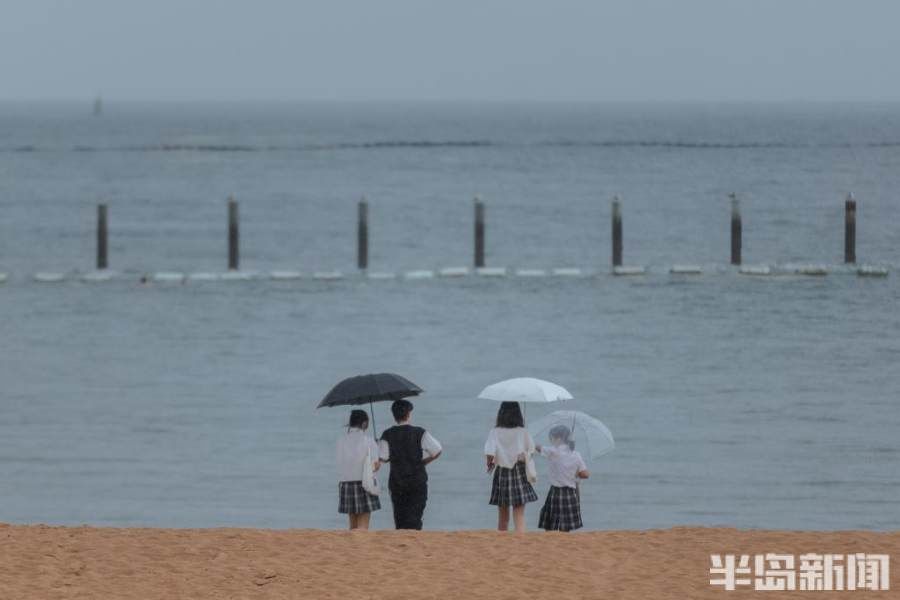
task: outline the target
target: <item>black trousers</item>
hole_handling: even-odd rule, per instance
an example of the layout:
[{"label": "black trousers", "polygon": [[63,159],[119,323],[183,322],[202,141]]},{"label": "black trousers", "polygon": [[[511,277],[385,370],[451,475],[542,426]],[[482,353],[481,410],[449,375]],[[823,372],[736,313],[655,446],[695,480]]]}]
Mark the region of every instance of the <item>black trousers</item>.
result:
[{"label": "black trousers", "polygon": [[394,520],[396,529],[408,529],[421,530],[423,524],[422,519],[427,501],[427,481],[422,482],[416,481],[403,481],[399,482],[391,482],[389,487],[393,509]]}]

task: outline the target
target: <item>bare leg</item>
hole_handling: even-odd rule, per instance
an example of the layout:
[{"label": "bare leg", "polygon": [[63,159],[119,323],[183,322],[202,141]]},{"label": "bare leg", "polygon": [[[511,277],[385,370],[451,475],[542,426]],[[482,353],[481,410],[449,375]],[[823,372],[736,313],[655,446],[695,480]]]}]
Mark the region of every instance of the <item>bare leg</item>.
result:
[{"label": "bare leg", "polygon": [[515,530],[518,533],[522,533],[526,531],[525,516],[525,505],[524,504],[520,505],[513,506],[513,518]]},{"label": "bare leg", "polygon": [[361,513],[357,515],[357,529],[366,530],[370,529],[369,528],[370,519],[371,513]]},{"label": "bare leg", "polygon": [[509,524],[509,506],[498,506],[498,531],[507,531]]},{"label": "bare leg", "polygon": [[349,522],[349,529],[352,530],[356,529],[358,525],[358,514],[356,514],[350,513],[352,514],[348,514]]}]

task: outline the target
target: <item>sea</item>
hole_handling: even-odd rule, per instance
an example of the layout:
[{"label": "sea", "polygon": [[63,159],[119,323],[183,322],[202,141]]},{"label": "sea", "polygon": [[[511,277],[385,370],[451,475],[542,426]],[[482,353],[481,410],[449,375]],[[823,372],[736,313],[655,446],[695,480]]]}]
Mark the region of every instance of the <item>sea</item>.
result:
[{"label": "sea", "polygon": [[[0,103],[0,314],[0,522],[177,527],[341,528],[333,451],[350,409],[315,407],[337,381],[362,372],[398,372],[422,387],[412,418],[442,442],[443,456],[431,465],[426,529],[482,529],[497,525],[482,449],[498,405],[476,398],[484,386],[514,376],[535,376],[567,387],[574,401],[526,406],[526,421],[559,409],[580,410],[602,421],[615,435],[616,450],[592,462],[580,494],[586,530],[639,529],[689,525],[798,529],[898,529],[900,513],[900,104],[486,104],[398,103],[142,104],[107,101],[96,117],[90,103]],[[221,274],[227,270],[227,199],[240,203],[241,279],[186,279],[196,273]],[[844,201],[851,192],[857,202],[857,262],[888,276],[864,277],[844,262]],[[110,281],[94,281],[96,205],[108,204]],[[637,276],[615,276],[611,267],[611,202],[617,197],[622,209],[625,265],[643,268]],[[473,273],[473,198],[485,203],[487,267],[502,268],[491,277]],[[732,192],[742,207],[744,263],[763,275],[742,274],[728,263]],[[369,205],[369,275],[356,268],[357,203],[364,197]],[[390,424],[388,404],[374,405],[375,431]],[[372,526],[393,527],[388,495]],[[547,492],[546,465],[538,461],[538,495]],[[678,264],[699,266],[701,274],[670,274]],[[300,279],[272,280],[270,271],[297,271]],[[525,511],[529,527],[536,528],[540,502]],[[448,267],[469,267],[462,277],[439,276]]]}]

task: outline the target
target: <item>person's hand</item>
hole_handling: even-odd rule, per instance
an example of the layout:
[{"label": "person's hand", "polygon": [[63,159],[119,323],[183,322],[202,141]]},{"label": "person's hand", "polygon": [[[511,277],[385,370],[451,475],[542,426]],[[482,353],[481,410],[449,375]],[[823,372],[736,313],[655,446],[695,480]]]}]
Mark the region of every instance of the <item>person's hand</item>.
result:
[{"label": "person's hand", "polygon": [[542,448],[541,445],[535,445],[535,449],[537,453],[541,453],[542,452]]},{"label": "person's hand", "polygon": [[492,456],[487,456],[486,463],[487,461],[487,472],[490,473],[493,469],[495,465],[494,460]]},{"label": "person's hand", "polygon": [[376,460],[373,464],[373,472],[377,472],[380,468],[382,463],[380,460]]},{"label": "person's hand", "polygon": [[525,453],[520,453],[517,458],[518,462],[522,462],[522,463],[526,462],[527,458]]}]

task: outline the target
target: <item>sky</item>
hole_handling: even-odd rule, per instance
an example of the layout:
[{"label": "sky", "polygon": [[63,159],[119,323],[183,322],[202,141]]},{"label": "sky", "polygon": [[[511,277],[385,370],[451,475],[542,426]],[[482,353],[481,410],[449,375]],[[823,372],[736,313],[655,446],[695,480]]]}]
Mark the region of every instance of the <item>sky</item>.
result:
[{"label": "sky", "polygon": [[0,100],[81,100],[102,94],[105,100],[168,101],[567,101],[581,102],[752,101],[900,101],[900,2],[893,0],[419,0],[0,0]]}]

